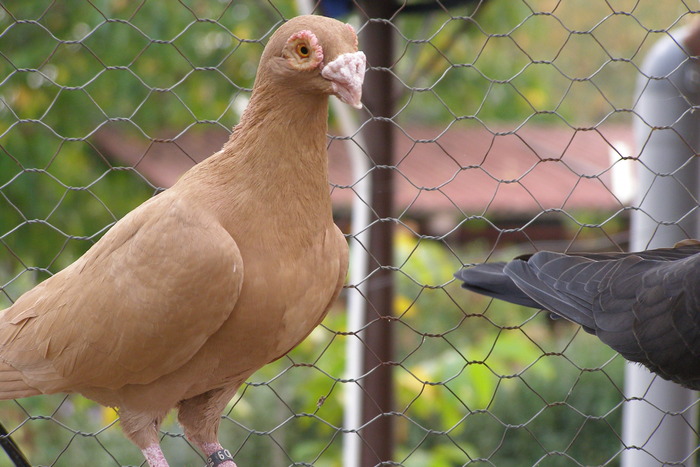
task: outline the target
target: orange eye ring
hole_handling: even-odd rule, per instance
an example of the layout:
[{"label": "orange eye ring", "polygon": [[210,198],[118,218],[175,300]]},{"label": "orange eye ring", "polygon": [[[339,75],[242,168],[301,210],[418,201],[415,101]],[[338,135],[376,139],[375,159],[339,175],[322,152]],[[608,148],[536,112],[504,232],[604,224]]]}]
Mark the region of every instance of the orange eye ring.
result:
[{"label": "orange eye ring", "polygon": [[309,46],[304,43],[301,43],[296,46],[296,53],[302,58],[306,58],[310,56],[311,52]]}]

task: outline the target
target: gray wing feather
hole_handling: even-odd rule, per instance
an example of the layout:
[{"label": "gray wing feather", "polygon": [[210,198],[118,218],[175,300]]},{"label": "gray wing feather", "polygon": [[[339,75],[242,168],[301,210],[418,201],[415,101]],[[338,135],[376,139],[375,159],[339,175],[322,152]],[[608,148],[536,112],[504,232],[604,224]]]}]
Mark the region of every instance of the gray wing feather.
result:
[{"label": "gray wing feather", "polygon": [[464,282],[461,287],[479,294],[521,305],[534,308],[540,308],[542,307],[519,288],[515,284],[508,276],[504,274],[503,269],[506,263],[501,262],[499,263],[487,263],[468,268],[464,268],[455,273],[455,277]]},{"label": "gray wing feather", "polygon": [[663,377],[700,390],[700,245],[690,245],[677,248],[660,249],[634,253],[568,254],[541,252],[519,258],[509,263],[486,264],[460,271],[456,276],[465,282],[463,287],[486,295],[527,306],[546,309],[582,326],[629,360],[642,363]]}]

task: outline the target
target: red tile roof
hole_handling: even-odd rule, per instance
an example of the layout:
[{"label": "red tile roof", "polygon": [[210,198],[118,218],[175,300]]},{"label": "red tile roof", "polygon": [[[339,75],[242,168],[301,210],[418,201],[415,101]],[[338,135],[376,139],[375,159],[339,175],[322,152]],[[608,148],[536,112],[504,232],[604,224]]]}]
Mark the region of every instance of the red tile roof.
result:
[{"label": "red tile roof", "polygon": [[[421,211],[450,210],[457,208],[468,214],[539,212],[546,209],[581,209],[616,210],[624,206],[611,192],[610,152],[613,145],[621,147],[620,142],[631,148],[631,131],[626,127],[614,127],[583,131],[557,127],[525,127],[507,135],[481,126],[458,127],[454,126],[445,131],[427,128],[416,128],[403,132],[397,131],[394,161],[396,173],[396,206],[399,213],[408,208]],[[330,181],[342,185],[352,184],[349,160],[342,155],[342,146],[355,143],[335,140],[330,147]],[[349,202],[351,189],[334,191],[334,198],[338,203]]]}]

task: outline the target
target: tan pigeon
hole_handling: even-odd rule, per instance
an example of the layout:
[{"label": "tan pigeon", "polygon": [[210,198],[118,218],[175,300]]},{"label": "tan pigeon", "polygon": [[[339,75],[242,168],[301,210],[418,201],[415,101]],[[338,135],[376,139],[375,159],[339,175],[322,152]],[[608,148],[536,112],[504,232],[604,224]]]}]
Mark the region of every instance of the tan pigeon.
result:
[{"label": "tan pigeon", "polygon": [[114,225],[110,231],[76,262],[21,296],[14,305],[0,313],[0,400],[60,392],[77,392],[104,405],[118,408],[123,432],[141,449],[151,467],[168,466],[159,445],[159,424],[168,411],[175,407],[187,438],[203,451],[209,465],[235,466],[231,454],[220,445],[217,434],[221,411],[247,377],[264,365],[286,354],[320,323],[339,294],[348,268],[347,243],[332,218],[327,169],[327,107],[330,94],[359,109],[365,66],[365,55],[357,50],[357,36],[351,26],[320,16],[301,16],[284,23],[269,40],[262,56],[249,106],[223,149],[187,172],[172,188],[142,204]]}]

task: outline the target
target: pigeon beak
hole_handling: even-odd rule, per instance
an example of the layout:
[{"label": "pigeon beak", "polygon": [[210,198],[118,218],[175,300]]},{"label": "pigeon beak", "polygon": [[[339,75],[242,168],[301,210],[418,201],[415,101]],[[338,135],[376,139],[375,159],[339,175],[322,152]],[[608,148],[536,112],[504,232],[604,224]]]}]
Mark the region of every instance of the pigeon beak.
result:
[{"label": "pigeon beak", "polygon": [[366,58],[363,52],[360,51],[352,53],[346,53],[339,56],[324,67],[321,73],[322,77],[332,82],[333,92],[341,101],[357,109],[361,109],[362,83],[363,85],[366,63]]}]

